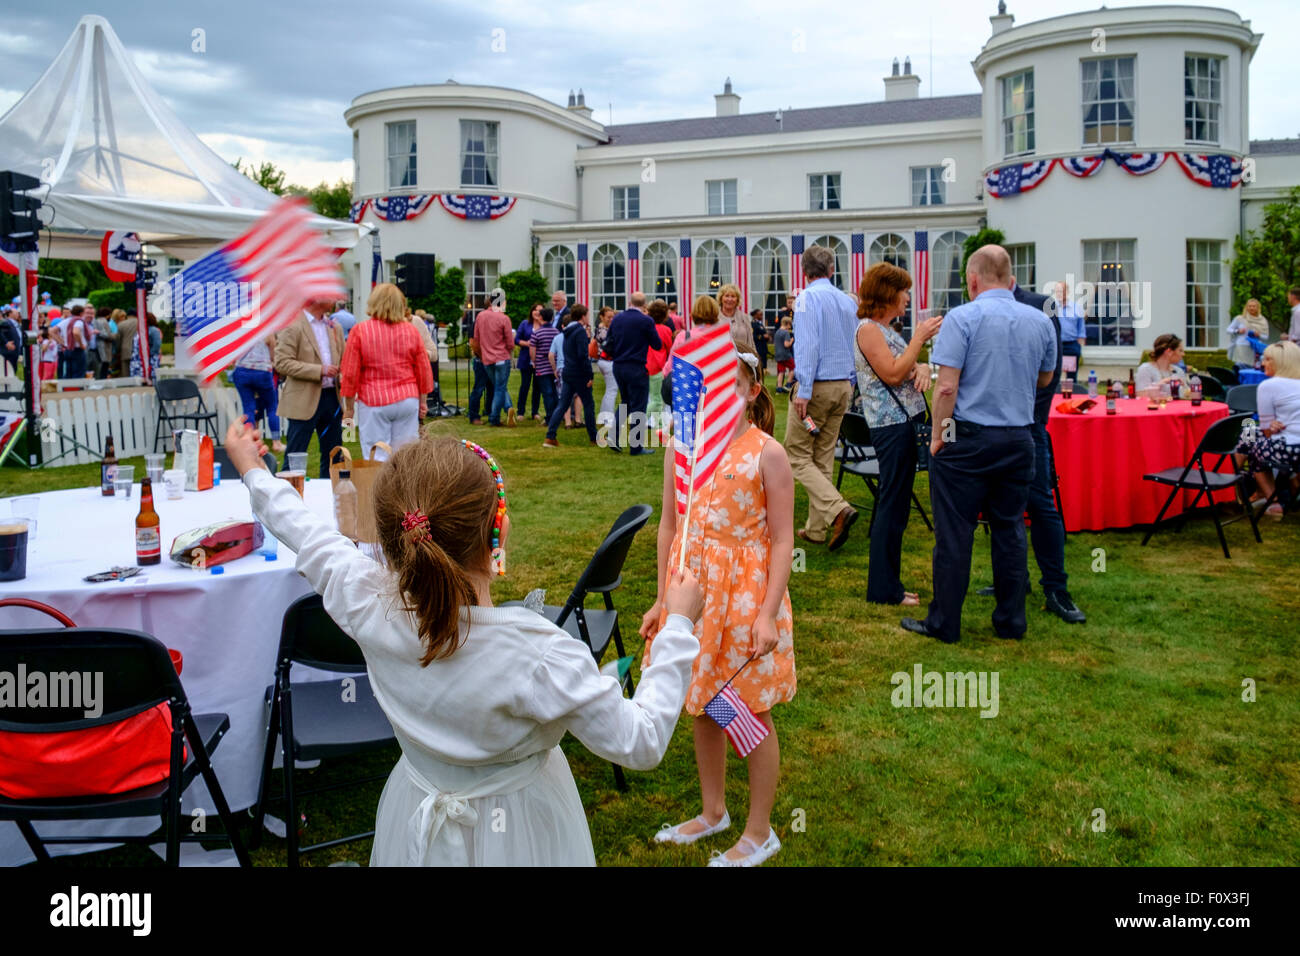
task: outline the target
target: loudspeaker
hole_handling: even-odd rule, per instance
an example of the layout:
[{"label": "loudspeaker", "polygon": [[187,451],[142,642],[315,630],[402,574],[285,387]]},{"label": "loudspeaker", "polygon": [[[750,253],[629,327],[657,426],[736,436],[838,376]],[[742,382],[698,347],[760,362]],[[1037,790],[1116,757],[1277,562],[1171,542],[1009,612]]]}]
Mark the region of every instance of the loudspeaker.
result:
[{"label": "loudspeaker", "polygon": [[394,282],[407,297],[419,297],[433,294],[435,285],[435,266],[436,258],[435,254],[413,253],[403,253],[395,257],[395,271]]}]

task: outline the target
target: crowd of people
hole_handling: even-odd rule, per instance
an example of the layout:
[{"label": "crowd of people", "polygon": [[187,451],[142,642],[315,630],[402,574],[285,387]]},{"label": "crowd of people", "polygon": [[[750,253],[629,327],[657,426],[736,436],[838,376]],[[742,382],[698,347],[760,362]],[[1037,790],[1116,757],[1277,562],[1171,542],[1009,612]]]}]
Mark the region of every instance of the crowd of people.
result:
[{"label": "crowd of people", "polygon": [[[39,362],[37,373],[41,382],[57,379],[103,379],[142,375],[144,360],[138,335],[139,318],[136,310],[72,304],[62,307],[52,304],[50,293],[43,293],[36,307],[38,320],[37,343]],[[0,308],[0,368],[14,374],[26,360],[24,347],[26,326],[21,322],[20,299],[14,298],[12,302]],[[150,367],[155,376],[160,363],[163,337],[154,313],[146,312],[145,331]]]}]

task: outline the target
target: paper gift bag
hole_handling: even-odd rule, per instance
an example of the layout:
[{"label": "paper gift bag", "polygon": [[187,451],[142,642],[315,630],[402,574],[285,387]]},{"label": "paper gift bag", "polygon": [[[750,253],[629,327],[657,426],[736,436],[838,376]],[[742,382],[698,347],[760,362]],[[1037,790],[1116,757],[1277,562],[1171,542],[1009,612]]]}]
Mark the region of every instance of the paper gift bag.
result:
[{"label": "paper gift bag", "polygon": [[357,541],[377,544],[378,538],[375,523],[373,501],[373,485],[383,463],[373,459],[375,448],[383,448],[390,456],[393,450],[387,443],[377,442],[370,448],[370,459],[353,459],[347,447],[337,446],[329,454],[329,471],[332,490],[338,486],[340,471],[350,471],[350,480],[358,490]]},{"label": "paper gift bag", "polygon": [[213,488],[213,471],[214,453],[211,436],[201,435],[194,429],[182,431],[180,449],[174,467],[185,472],[185,487],[187,491],[207,490]]}]

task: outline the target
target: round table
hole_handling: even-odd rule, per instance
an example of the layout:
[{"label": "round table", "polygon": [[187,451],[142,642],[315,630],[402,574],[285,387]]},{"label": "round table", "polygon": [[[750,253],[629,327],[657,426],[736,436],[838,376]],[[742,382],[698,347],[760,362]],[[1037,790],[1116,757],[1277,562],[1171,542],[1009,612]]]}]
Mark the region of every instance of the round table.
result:
[{"label": "round table", "polygon": [[1263,371],[1256,369],[1239,369],[1237,373],[1238,375],[1239,384],[1259,384],[1266,380],[1267,376]]},{"label": "round table", "polygon": [[[77,624],[145,631],[183,654],[182,682],[195,713],[227,713],[231,727],[213,754],[214,768],[230,806],[236,811],[255,803],[265,738],[264,690],[272,683],[282,617],[288,605],[311,590],[295,568],[295,554],[280,542],[274,562],[255,552],[221,566],[221,574],[185,568],[166,557],[173,539],[180,533],[223,519],[252,519],[248,492],[241,481],[229,478],[210,490],[185,493],[182,499],[168,500],[161,488],[154,498],[165,551],[162,563],[123,581],[87,583],[83,577],[119,565],[134,565],[134,520],[140,504],[138,483],[129,499],[103,498],[98,487],[41,493],[35,540],[29,543],[27,578],[0,584],[0,597],[24,596],[49,604],[69,616]],[[33,859],[13,822],[0,822],[0,865],[16,865]],[[0,628],[58,627],[50,617],[26,609],[0,608]],[[331,483],[316,478],[305,483],[305,501],[314,512],[333,521]],[[184,812],[200,806],[215,820],[215,809],[202,779],[197,777],[184,796]],[[113,828],[114,821],[97,821],[89,831],[80,823],[38,825],[39,833],[134,831]],[[84,852],[90,847],[50,847],[50,852]],[[0,513],[8,513],[8,504],[0,500]]]},{"label": "round table", "polygon": [[[1170,486],[1143,480],[1143,475],[1186,464],[1209,426],[1230,414],[1227,404],[1207,401],[1194,408],[1189,401],[1172,401],[1158,411],[1149,411],[1147,399],[1118,399],[1116,415],[1107,416],[1103,400],[1083,414],[1063,414],[1053,406],[1047,427],[1052,440],[1066,530],[1070,532],[1128,527],[1153,523],[1170,491]],[[1179,514],[1193,501],[1194,493],[1188,492],[1166,512],[1166,518]],[[1219,493],[1215,501],[1232,501],[1232,491]]]}]

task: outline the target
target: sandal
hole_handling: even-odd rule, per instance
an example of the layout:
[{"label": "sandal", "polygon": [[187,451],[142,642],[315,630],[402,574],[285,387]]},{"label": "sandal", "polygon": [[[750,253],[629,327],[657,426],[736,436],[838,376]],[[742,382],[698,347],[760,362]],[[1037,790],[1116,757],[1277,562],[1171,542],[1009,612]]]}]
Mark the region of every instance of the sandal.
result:
[{"label": "sandal", "polygon": [[707,864],[710,867],[754,867],[760,865],[778,852],[782,846],[774,830],[770,829],[768,837],[761,846],[755,844],[750,838],[742,836],[735,848],[748,849],[746,855],[738,859],[729,859],[724,852],[714,851]]},{"label": "sandal", "polygon": [[[654,836],[654,841],[662,843],[688,844],[708,836],[721,832],[730,828],[731,822],[728,814],[725,810],[722,819],[716,824],[710,825],[702,814],[692,820],[673,826],[664,823],[661,828]],[[681,828],[692,822],[697,822],[705,825],[705,829],[696,833],[688,834],[681,833]]]}]

